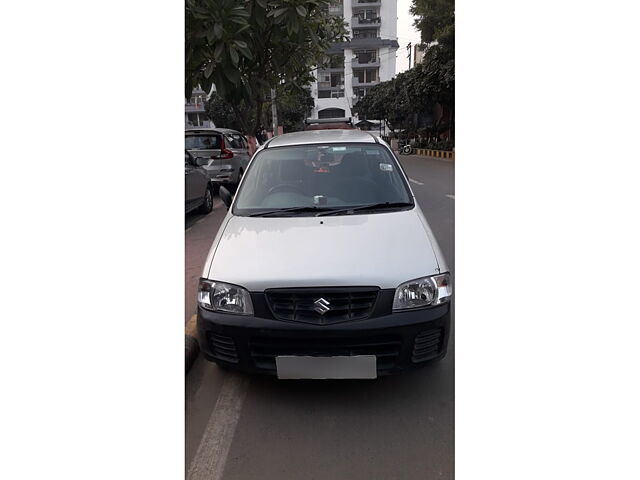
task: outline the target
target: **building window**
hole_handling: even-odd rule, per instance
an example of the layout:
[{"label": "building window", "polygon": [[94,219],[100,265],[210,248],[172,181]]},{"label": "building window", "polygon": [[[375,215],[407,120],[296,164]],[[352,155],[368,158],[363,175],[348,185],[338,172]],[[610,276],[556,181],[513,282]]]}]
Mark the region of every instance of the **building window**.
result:
[{"label": "building window", "polygon": [[354,96],[358,98],[359,99],[363,97],[368,93],[368,89],[363,87],[355,87],[353,90]]},{"label": "building window", "polygon": [[378,69],[362,69],[360,70],[354,71],[354,78],[357,78],[358,83],[369,83],[374,82],[378,80]]},{"label": "building window", "polygon": [[357,18],[357,21],[362,24],[380,23],[380,18],[377,9],[365,9],[354,12],[354,18]]},{"label": "building window", "polygon": [[377,50],[355,50],[354,52],[355,64],[362,64],[375,63],[377,60]]},{"label": "building window", "polygon": [[344,118],[345,116],[345,111],[344,109],[334,108],[330,108],[328,109],[320,110],[318,113],[318,119],[339,118]]},{"label": "building window", "polygon": [[353,38],[380,38],[378,33],[377,30],[373,29],[353,29]]},{"label": "building window", "polygon": [[343,4],[342,0],[331,0],[329,3],[328,10],[330,14],[338,15],[342,15],[343,13]]}]

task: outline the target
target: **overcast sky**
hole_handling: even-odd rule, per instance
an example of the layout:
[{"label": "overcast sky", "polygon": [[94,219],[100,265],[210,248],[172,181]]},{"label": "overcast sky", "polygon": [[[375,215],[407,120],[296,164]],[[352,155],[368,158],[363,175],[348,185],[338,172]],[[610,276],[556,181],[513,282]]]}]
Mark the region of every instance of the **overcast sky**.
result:
[{"label": "overcast sky", "polygon": [[408,69],[409,65],[409,60],[407,54],[406,46],[410,42],[414,45],[420,42],[420,33],[412,26],[414,18],[410,13],[409,9],[411,5],[411,0],[397,0],[397,11],[398,19],[397,24],[398,42],[401,47],[397,50],[396,67],[396,74]]}]

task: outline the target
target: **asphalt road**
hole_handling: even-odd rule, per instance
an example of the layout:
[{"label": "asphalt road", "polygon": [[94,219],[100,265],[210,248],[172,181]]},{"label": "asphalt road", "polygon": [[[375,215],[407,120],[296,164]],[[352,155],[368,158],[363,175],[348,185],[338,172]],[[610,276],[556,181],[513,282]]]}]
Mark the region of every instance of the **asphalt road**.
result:
[{"label": "asphalt road", "polygon": [[[204,478],[229,480],[257,478],[266,479],[367,479],[454,479],[454,338],[452,330],[447,358],[440,362],[407,374],[380,378],[374,381],[279,381],[273,378],[253,377],[223,371],[199,357],[186,378],[186,436],[185,467],[192,479]],[[410,179],[412,188],[427,218],[453,273],[454,269],[454,164],[446,161],[428,160],[414,156],[400,156],[401,161]],[[195,294],[197,282],[210,245],[226,212],[218,199],[215,210],[207,216],[189,215],[186,222],[186,299],[185,322],[195,313]]]}]

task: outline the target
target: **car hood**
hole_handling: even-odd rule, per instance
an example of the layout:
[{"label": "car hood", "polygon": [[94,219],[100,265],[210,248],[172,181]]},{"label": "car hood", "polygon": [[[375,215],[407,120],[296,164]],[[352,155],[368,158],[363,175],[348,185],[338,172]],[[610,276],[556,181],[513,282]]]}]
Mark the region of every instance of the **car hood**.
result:
[{"label": "car hood", "polygon": [[434,251],[440,251],[430,240],[431,235],[417,207],[411,210],[362,215],[358,214],[339,216],[309,217],[248,217],[230,216],[217,245],[213,246],[208,278],[242,286],[252,291],[262,291],[266,288],[332,286],[377,286],[381,288],[395,288],[405,281],[439,272],[438,260]]}]

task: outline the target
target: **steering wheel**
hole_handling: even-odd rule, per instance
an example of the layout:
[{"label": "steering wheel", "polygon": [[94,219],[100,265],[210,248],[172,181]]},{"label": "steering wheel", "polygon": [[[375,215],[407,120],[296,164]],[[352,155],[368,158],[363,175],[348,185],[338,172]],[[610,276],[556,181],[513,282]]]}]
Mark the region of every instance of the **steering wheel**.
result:
[{"label": "steering wheel", "polygon": [[296,193],[300,193],[301,195],[306,196],[306,193],[299,187],[295,185],[289,184],[279,184],[269,189],[268,194],[270,194],[274,193],[278,191],[291,191]]}]

